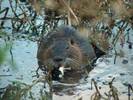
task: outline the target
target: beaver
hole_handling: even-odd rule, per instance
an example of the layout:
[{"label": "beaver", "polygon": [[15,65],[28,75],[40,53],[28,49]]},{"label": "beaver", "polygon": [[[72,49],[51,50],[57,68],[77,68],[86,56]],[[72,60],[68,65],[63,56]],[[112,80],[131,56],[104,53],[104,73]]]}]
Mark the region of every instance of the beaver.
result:
[{"label": "beaver", "polygon": [[46,70],[51,72],[52,78],[54,80],[63,80],[70,79],[71,82],[76,80],[77,81],[81,78],[86,71],[91,71],[91,66],[88,66],[91,61],[96,58],[96,54],[94,49],[87,37],[85,38],[80,36],[78,31],[74,28],[69,26],[61,26],[50,32],[42,38],[41,39],[38,46],[37,56],[38,60],[39,67],[43,70]]}]

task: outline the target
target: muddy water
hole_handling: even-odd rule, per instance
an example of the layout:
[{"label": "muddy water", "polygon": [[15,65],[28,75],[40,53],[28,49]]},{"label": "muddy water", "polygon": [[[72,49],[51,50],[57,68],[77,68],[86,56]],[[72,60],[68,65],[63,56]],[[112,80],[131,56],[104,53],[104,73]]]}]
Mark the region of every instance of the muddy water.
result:
[{"label": "muddy water", "polygon": [[[102,93],[107,92],[107,90],[109,90],[108,84],[109,80],[110,82],[114,76],[115,78],[115,79],[113,83],[114,86],[118,89],[119,93],[120,100],[127,100],[127,97],[128,89],[126,85],[127,84],[133,84],[133,51],[132,49],[128,49],[128,45],[126,43],[122,49],[118,43],[117,45],[117,50],[119,51],[123,50],[125,54],[124,53],[124,57],[119,57],[119,55],[116,59],[116,63],[114,65],[114,60],[115,56],[111,56],[113,55],[113,52],[110,52],[110,55],[100,58],[98,60],[96,64],[96,67],[89,73],[87,78],[85,79],[81,79],[79,83],[73,84],[67,84],[55,82],[54,81],[54,85],[56,83],[57,86],[58,91],[54,92],[53,95],[53,100],[76,100],[80,98],[82,98],[84,100],[89,100],[91,95],[95,92],[95,88],[91,89],[91,80],[92,78],[95,79],[99,86],[101,87],[100,92]],[[34,77],[33,77],[38,66],[37,63],[36,55],[37,49],[37,44],[38,43],[27,40],[22,39],[20,40],[16,40],[14,41],[12,51],[13,55],[13,59],[15,63],[15,67],[12,67],[10,61],[11,55],[9,54],[7,54],[7,58],[3,65],[1,65],[0,70],[0,88],[6,87],[9,84],[13,81],[20,81],[28,84],[32,84],[32,81],[38,78]],[[1,47],[4,42],[1,38],[0,42],[1,44]],[[35,88],[36,94],[39,90],[39,88]],[[43,86],[40,82],[39,86]],[[133,97],[133,92],[131,96]],[[61,84],[59,85],[57,85],[57,84]],[[63,89],[61,88],[62,86],[63,88]]]},{"label": "muddy water", "polygon": [[[113,84],[118,90],[118,95],[119,93],[120,100],[127,100],[128,89],[126,85],[127,84],[132,84],[133,86],[133,49],[128,49],[128,44],[124,44],[124,45],[123,49],[118,42],[117,46],[117,51],[123,51],[124,53],[124,57],[117,56],[116,61],[115,65],[114,63],[114,59],[115,57],[113,52],[110,52],[109,55],[101,58],[97,60],[96,67],[87,75],[89,76],[85,79],[81,79],[79,83],[73,84],[67,84],[55,82],[57,86],[57,91],[52,94],[53,96],[53,100],[77,100],[82,97],[82,100],[90,100],[91,95],[95,92],[95,88],[91,89],[91,80],[92,78],[96,80],[97,84],[101,87],[100,92],[103,94],[109,90],[108,83],[108,82],[112,80],[113,77],[115,77]],[[36,54],[37,48],[37,44],[38,43],[23,39],[19,39],[14,41],[12,49],[14,65],[16,66],[11,66],[11,55],[8,51],[6,62],[5,60],[4,64],[0,65],[0,88],[4,88],[5,87],[13,81],[19,81],[23,82],[27,84],[32,84],[32,81],[37,79],[36,77],[32,77],[36,74],[35,72],[38,66],[37,63]],[[42,83],[38,84],[36,85],[38,86],[33,87],[33,92],[34,90],[35,94],[39,94],[39,90],[40,88],[44,88]],[[3,2],[2,7],[6,7],[8,6],[8,2]],[[5,45],[4,41],[0,38],[0,46]],[[133,44],[133,31],[130,31],[131,35],[130,37],[132,41],[131,41]],[[8,26],[12,23],[9,22],[4,23],[7,24],[4,26]],[[34,95],[36,96],[36,100],[38,100],[38,95]],[[10,30],[5,30],[10,33],[12,31]],[[131,95],[133,99],[133,92]],[[13,14],[9,14],[10,17]]]}]

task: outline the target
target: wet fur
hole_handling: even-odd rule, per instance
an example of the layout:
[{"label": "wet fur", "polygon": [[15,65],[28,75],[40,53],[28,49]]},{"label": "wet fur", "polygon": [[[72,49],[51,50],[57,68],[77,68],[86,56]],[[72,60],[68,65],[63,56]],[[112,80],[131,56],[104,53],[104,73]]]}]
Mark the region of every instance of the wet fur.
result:
[{"label": "wet fur", "polygon": [[[61,64],[66,68],[70,68],[72,70],[81,70],[81,71],[85,70],[84,67],[85,66],[89,63],[89,61],[93,60],[96,56],[93,48],[91,44],[89,43],[88,38],[84,38],[78,35],[79,34],[74,28],[67,26],[62,26],[49,33],[44,37],[40,40],[40,42],[38,46],[38,50],[37,55],[39,67],[42,69],[44,69],[45,66],[47,68],[45,69],[52,70],[60,66],[59,64]],[[62,57],[63,61],[64,62],[59,63],[54,61],[54,58],[59,57],[57,56]]]},{"label": "wet fur", "polygon": [[[51,32],[41,40],[41,41],[38,48],[38,54],[37,56],[40,61],[44,62],[49,59],[52,60],[50,57],[51,55],[50,56],[51,52],[51,48],[54,44],[53,42],[59,39],[61,39],[61,41],[65,41],[69,43],[71,40],[75,42],[74,43],[72,46],[72,44],[68,45],[71,47],[69,47],[69,51],[70,55],[77,59],[77,60],[81,60],[83,62],[87,62],[85,61],[92,60],[94,57],[95,59],[95,54],[93,48],[87,39],[86,37],[86,39],[81,37],[77,34],[77,31],[73,28],[64,26],[59,28],[58,28],[54,31]],[[75,51],[75,52],[73,51],[74,49]],[[71,54],[72,53],[74,54]],[[78,57],[80,58],[77,58]]]}]

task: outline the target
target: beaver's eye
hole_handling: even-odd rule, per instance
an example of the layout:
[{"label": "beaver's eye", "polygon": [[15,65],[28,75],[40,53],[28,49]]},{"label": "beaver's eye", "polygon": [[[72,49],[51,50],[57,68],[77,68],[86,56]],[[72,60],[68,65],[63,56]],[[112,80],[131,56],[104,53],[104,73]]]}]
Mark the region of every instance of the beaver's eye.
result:
[{"label": "beaver's eye", "polygon": [[74,45],[74,40],[71,39],[70,41],[71,45]]}]

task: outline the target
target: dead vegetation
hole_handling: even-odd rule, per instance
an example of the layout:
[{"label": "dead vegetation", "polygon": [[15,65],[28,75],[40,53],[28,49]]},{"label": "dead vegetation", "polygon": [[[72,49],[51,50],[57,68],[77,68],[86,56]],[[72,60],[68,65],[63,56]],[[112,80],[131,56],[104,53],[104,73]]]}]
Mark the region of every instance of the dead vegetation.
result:
[{"label": "dead vegetation", "polygon": [[[4,88],[0,88],[0,90],[2,94],[0,96],[1,99],[4,100],[10,99],[11,100],[20,100],[25,99],[36,100],[36,99],[35,95],[32,90],[32,88],[34,88],[37,84],[41,83],[45,83],[46,81],[48,82],[50,87],[49,86],[50,91],[48,93],[45,89],[45,88],[40,89],[40,92],[35,94],[37,94],[39,94],[39,96],[40,100],[52,100],[52,85],[50,81],[51,80],[48,80],[44,79],[48,77],[44,76],[41,77],[33,82],[33,84],[29,85],[28,84],[17,81],[11,82],[13,83]],[[92,81],[92,86],[91,90],[93,89],[95,89],[95,92],[91,95],[89,96],[88,100],[120,100],[119,95],[119,90],[113,85],[113,81],[116,79],[114,78],[109,82],[108,83],[108,88],[103,94],[103,91],[101,91],[101,87],[98,86],[98,82],[96,82],[93,78]],[[130,84],[128,84],[127,87],[128,94],[127,96],[128,100],[131,100],[131,96],[133,93],[133,86]],[[82,100],[82,97],[81,97],[77,100]],[[94,84],[94,88],[93,87]],[[104,86],[103,87],[104,89]]]},{"label": "dead vegetation", "polygon": [[[29,0],[19,0],[11,1],[13,0],[8,0],[9,4],[9,7],[8,6],[4,8],[0,7],[0,13],[2,16],[0,19],[1,20],[0,24],[0,28],[2,29],[7,28],[12,28],[10,27],[5,27],[5,22],[10,21],[13,29],[12,32],[12,36],[23,37],[27,37],[30,39],[34,40],[38,40],[38,37],[34,38],[30,36],[35,35],[40,36],[43,34],[47,33],[51,30],[55,28],[60,24],[73,26],[79,30],[82,34],[81,35],[86,37],[86,36],[90,38],[90,41],[97,45],[99,47],[106,52],[107,52],[110,47],[113,48],[119,39],[122,45],[123,44],[127,41],[124,41],[126,36],[123,32],[130,26],[130,27],[129,31],[133,26],[133,1],[131,0],[81,0]],[[118,33],[114,36],[112,30],[115,26],[119,29]],[[16,32],[20,32],[26,34],[30,33],[31,35],[26,36],[22,34],[16,35],[13,34]],[[38,20],[41,16],[42,23],[38,24],[37,23],[37,18]],[[10,8],[13,15],[14,16],[8,16],[9,12],[10,14],[9,8]],[[130,42],[130,40],[127,40],[131,47],[133,43]],[[1,5],[2,4],[3,0],[0,0]],[[18,13],[17,11],[19,8],[20,12]],[[113,35],[113,39],[111,38]],[[15,3],[15,5],[12,4]]]},{"label": "dead vegetation", "polygon": [[109,99],[115,100],[119,100],[118,92],[117,88],[113,86],[113,82],[115,78],[114,77],[111,81],[111,82],[108,83],[109,89],[108,93],[106,90],[105,95],[108,97],[103,96],[100,92],[100,91],[98,88],[97,83],[93,78],[92,81],[94,84],[96,91],[93,95],[92,93],[91,100],[111,100]]},{"label": "dead vegetation", "polygon": [[[132,26],[133,5],[133,1],[131,0],[81,0],[45,0],[44,2],[43,0],[41,7],[44,7],[45,15],[46,15],[45,20],[51,21],[49,22],[50,28],[52,24],[54,28],[61,19],[63,21],[62,24],[73,26],[77,28],[81,33],[85,33],[84,36],[88,36],[92,42],[99,46],[101,49],[107,52],[110,46],[108,45],[115,45],[115,44],[119,39],[124,40],[125,37],[120,33],[122,33],[121,30],[126,30],[126,29],[129,24]],[[114,27],[118,27],[120,31],[118,31],[118,34],[114,38],[110,44],[109,40],[110,38],[113,33],[111,31]],[[40,13],[41,10],[36,9],[36,6],[38,6],[40,2],[41,1],[39,1],[34,0],[29,2],[32,3],[37,12]],[[116,20],[118,19],[121,21],[120,22],[124,23],[123,26],[116,25]],[[121,41],[122,43],[125,41]],[[127,24],[127,26],[124,25]],[[56,22],[57,20],[57,24]]]}]

